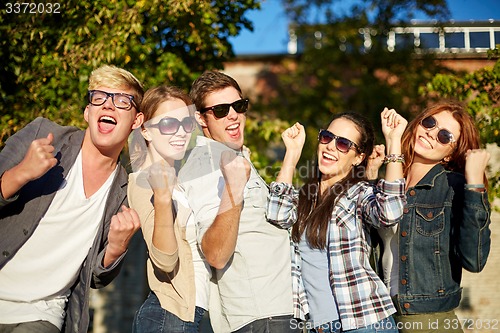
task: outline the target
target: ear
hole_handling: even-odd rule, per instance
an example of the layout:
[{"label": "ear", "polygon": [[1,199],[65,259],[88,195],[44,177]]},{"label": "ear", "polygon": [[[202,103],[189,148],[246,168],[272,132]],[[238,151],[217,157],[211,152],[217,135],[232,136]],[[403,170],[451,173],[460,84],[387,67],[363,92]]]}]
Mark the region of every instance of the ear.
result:
[{"label": "ear", "polygon": [[205,117],[198,111],[196,111],[194,115],[197,122],[202,128],[205,128],[209,126],[206,124]]},{"label": "ear", "polygon": [[141,112],[140,112],[136,114],[134,121],[132,125],[132,129],[134,129],[138,128],[143,124],[144,118],[144,114]]},{"label": "ear", "polygon": [[85,108],[84,113],[84,118],[87,123],[88,123],[89,119],[89,106],[88,104]]},{"label": "ear", "polygon": [[152,140],[151,136],[147,128],[142,128],[141,130],[141,134],[146,141],[151,142]]},{"label": "ear", "polygon": [[355,160],[354,161],[352,165],[354,166],[352,167],[360,165],[362,163],[366,156],[365,153],[360,153],[362,154],[357,155]]}]

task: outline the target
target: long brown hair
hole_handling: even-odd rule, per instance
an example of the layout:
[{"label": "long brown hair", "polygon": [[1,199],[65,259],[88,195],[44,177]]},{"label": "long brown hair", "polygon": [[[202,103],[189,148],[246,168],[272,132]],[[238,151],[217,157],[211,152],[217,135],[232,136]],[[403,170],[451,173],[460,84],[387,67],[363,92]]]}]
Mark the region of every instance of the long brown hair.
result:
[{"label": "long brown hair", "polygon": [[475,125],[474,121],[470,114],[467,112],[462,104],[455,101],[442,101],[428,107],[409,123],[402,138],[402,151],[406,160],[404,167],[404,174],[406,178],[408,171],[414,160],[415,154],[415,134],[422,119],[446,111],[450,112],[454,118],[460,125],[460,134],[457,142],[452,144],[454,148],[450,156],[448,161],[443,160],[442,163],[447,170],[458,172],[464,174],[465,168],[465,157],[468,149],[476,149],[480,148],[479,132]]},{"label": "long brown hair", "polygon": [[366,179],[366,175],[365,171],[368,160],[368,156],[372,154],[374,143],[374,131],[372,125],[366,118],[359,114],[351,112],[336,114],[331,122],[342,117],[352,122],[361,135],[359,146],[357,153],[361,154],[365,153],[365,157],[359,165],[353,166],[348,175],[322,194],[320,187],[322,175],[318,167],[317,158],[308,181],[301,187],[299,195],[298,212],[298,219],[292,229],[292,238],[294,242],[299,242],[304,232],[306,233],[306,240],[312,248],[325,249],[327,245],[327,232],[336,199],[351,187],[357,183]]}]

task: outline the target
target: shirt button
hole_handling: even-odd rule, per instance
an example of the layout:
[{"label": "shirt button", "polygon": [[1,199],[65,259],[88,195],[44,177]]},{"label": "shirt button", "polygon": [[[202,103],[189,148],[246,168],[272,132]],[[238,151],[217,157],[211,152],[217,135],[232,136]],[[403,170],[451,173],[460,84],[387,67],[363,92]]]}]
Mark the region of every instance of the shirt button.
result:
[{"label": "shirt button", "polygon": [[402,237],[405,237],[409,234],[405,231],[402,231],[401,234]]},{"label": "shirt button", "polygon": [[408,303],[404,303],[403,307],[406,309],[409,309],[410,308],[410,304]]},{"label": "shirt button", "polygon": [[407,280],[406,279],[402,279],[401,282],[402,285],[406,285],[407,284]]},{"label": "shirt button", "polygon": [[3,251],[2,253],[4,257],[8,257],[10,255],[9,251]]},{"label": "shirt button", "polygon": [[410,190],[409,195],[412,196],[416,195],[416,191],[414,190]]},{"label": "shirt button", "polygon": [[23,229],[23,233],[24,235],[28,235],[29,231],[27,229]]},{"label": "shirt button", "polygon": [[401,257],[401,261],[403,261],[403,262],[407,260],[407,256],[406,255],[402,255]]},{"label": "shirt button", "polygon": [[432,218],[433,217],[433,213],[431,212],[427,213],[426,215],[428,218]]}]

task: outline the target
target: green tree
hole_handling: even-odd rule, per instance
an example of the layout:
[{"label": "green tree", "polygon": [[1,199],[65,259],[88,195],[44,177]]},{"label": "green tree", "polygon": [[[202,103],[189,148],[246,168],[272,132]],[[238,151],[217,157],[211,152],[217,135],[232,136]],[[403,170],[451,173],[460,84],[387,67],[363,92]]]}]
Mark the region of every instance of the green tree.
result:
[{"label": "green tree", "polygon": [[62,124],[84,126],[81,113],[86,103],[86,89],[90,72],[101,64],[107,63],[128,69],[149,87],[165,83],[179,86],[187,89],[194,78],[206,69],[222,68],[224,61],[234,56],[228,37],[235,36],[243,29],[253,29],[252,23],[244,16],[248,10],[260,8],[260,1],[254,0],[233,1],[213,0],[94,0],[90,1],[68,0],[61,3],[60,7],[53,7],[50,14],[46,5],[43,13],[29,14],[29,7],[11,8],[10,13],[6,5],[0,12],[0,32],[3,37],[0,44],[0,148],[7,137],[38,116],[43,116]]}]

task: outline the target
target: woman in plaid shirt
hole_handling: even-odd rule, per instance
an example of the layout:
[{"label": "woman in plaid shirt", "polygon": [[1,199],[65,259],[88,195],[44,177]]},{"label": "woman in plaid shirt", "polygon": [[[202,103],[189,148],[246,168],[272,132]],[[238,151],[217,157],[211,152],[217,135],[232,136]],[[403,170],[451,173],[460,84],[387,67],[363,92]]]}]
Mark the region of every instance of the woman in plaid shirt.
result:
[{"label": "woman in plaid shirt", "polygon": [[365,231],[370,226],[380,227],[396,224],[402,215],[405,198],[401,148],[401,137],[407,124],[406,120],[394,111],[386,108],[381,114],[382,127],[387,147],[386,164],[386,180],[382,179],[374,186],[368,183],[365,173],[368,158],[372,153],[374,146],[373,128],[365,118],[355,113],[344,113],[336,115],[326,130],[320,130],[318,138],[317,162],[313,176],[298,190],[292,184],[293,174],[305,141],[305,132],[303,126],[297,123],[283,132],[282,138],[287,148],[282,167],[276,181],[272,183],[268,202],[267,217],[271,223],[290,230],[292,255],[292,267],[295,317],[309,321],[292,323],[308,328],[313,332],[398,332],[391,315],[395,310],[386,287],[370,266],[369,259],[370,248]]}]

